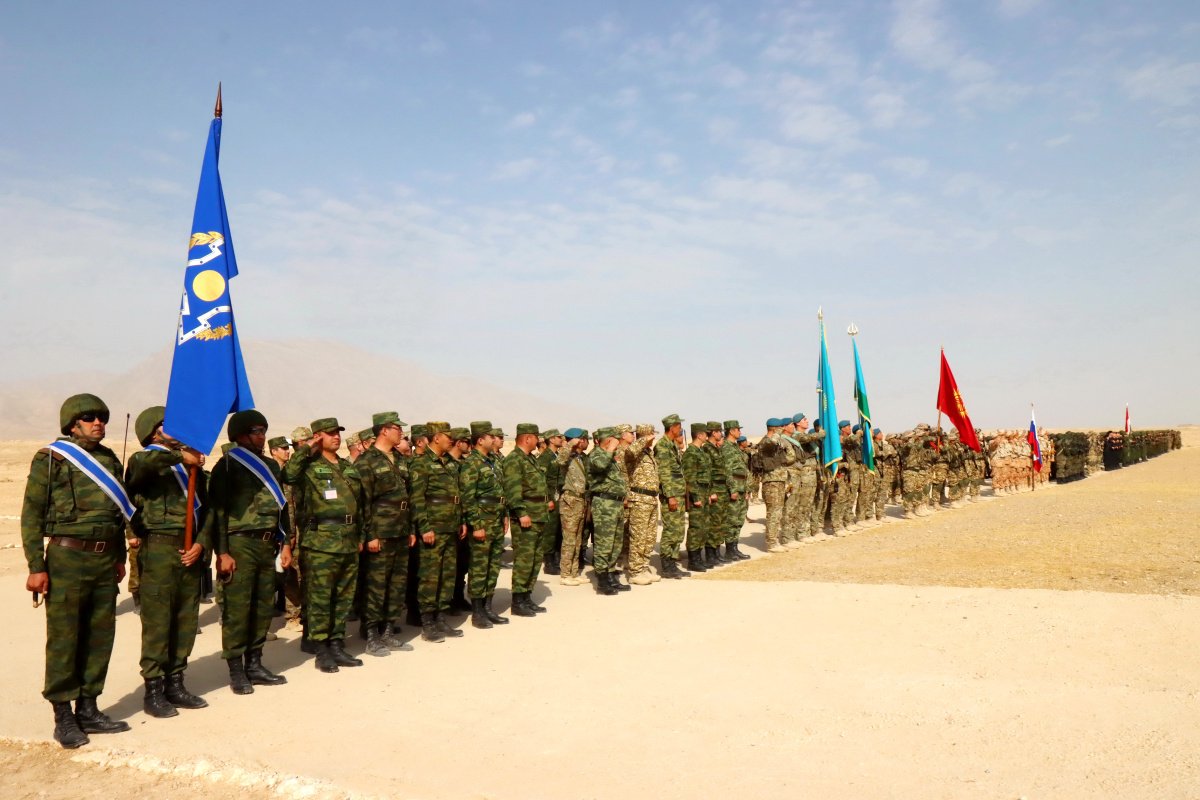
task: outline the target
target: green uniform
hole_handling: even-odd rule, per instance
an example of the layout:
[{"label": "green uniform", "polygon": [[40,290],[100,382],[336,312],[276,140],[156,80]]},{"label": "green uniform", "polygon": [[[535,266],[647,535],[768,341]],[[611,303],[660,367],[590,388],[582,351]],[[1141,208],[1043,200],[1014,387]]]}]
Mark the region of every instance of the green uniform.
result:
[{"label": "green uniform", "polygon": [[[548,511],[546,469],[539,464],[536,456],[524,453],[520,448],[514,448],[502,461],[504,493],[511,522],[510,529],[513,540],[514,558],[512,572],[512,590],[514,594],[531,592],[535,585],[545,551],[544,528]],[[521,528],[519,521],[521,516],[528,516],[531,520],[530,528]]]},{"label": "green uniform", "polygon": [[625,520],[624,505],[628,489],[628,484],[614,454],[597,447],[588,456],[588,482],[591,499],[592,515],[595,525],[593,552],[593,565],[597,575],[615,572],[622,543]]},{"label": "green uniform", "polygon": [[[30,573],[49,572],[49,591],[46,600],[47,639],[43,697],[52,702],[98,697],[103,691],[115,633],[115,605],[118,588],[116,568],[125,558],[124,522],[118,506],[84,473],[58,454],[43,448],[34,456],[25,490],[21,519],[22,544]],[[97,443],[89,453],[119,481],[122,467],[112,450]],[[58,544],[59,540],[87,547],[81,550]],[[63,437],[87,450],[87,441]]]},{"label": "green uniform", "polygon": [[[685,516],[687,509],[686,486],[683,473],[682,456],[676,443],[665,436],[657,441],[653,450],[655,460],[658,471],[660,491],[660,516],[662,523],[662,531],[660,541],[660,555],[678,560],[680,550],[685,538]],[[668,501],[672,498],[677,499],[677,507],[675,511],[670,510]]]},{"label": "green uniform", "polygon": [[[222,621],[222,656],[226,661],[263,648],[274,611],[275,561],[278,547],[288,526],[288,517],[261,479],[233,457],[225,455],[215,465],[209,480],[209,509],[206,520],[207,537],[218,555],[229,555],[235,560],[236,568],[221,594]],[[279,482],[281,475],[277,462],[242,448],[251,457],[258,458]]]},{"label": "green uniform", "polygon": [[[454,588],[456,560],[456,542],[461,530],[462,516],[460,481],[460,463],[447,454],[437,455],[429,448],[424,455],[414,458],[410,466],[411,496],[418,539],[419,556],[417,598],[419,610],[422,614],[436,613],[449,610]],[[425,544],[420,538],[427,532],[434,532],[434,544]]]},{"label": "green uniform", "polygon": [[[507,514],[500,465],[473,448],[462,463],[460,482],[464,517],[467,524],[470,549],[470,564],[468,574],[468,590],[472,599],[488,599],[494,594],[498,580],[505,538],[504,521]],[[484,540],[475,540],[473,533],[477,530],[484,530]]]},{"label": "green uniform", "polygon": [[716,495],[716,500],[712,502],[708,512],[707,528],[704,545],[711,547],[719,547],[725,540],[731,502],[730,498],[729,475],[720,449],[710,441],[705,443],[702,449],[709,458],[709,470],[710,492]]},{"label": "green uniform", "polygon": [[758,444],[758,457],[763,470],[762,483],[763,498],[766,507],[765,526],[765,542],[768,549],[786,542],[784,522],[789,495],[789,473],[796,461],[796,451],[783,437],[778,431],[766,435]]},{"label": "green uniform", "polygon": [[[132,522],[132,528],[141,541],[137,556],[140,579],[141,616],[141,674],[144,679],[159,678],[185,671],[197,632],[202,573],[207,569],[207,553],[187,568],[181,562],[188,510],[186,492],[172,468],[182,464],[182,454],[176,450],[149,448],[131,455],[126,471],[125,484],[138,511]],[[206,475],[198,470],[195,494],[204,508],[206,504]],[[211,544],[203,539],[199,520],[193,519],[195,540],[211,553]]]},{"label": "green uniform", "polygon": [[720,451],[727,476],[729,494],[738,493],[738,500],[729,499],[724,530],[724,544],[732,544],[738,541],[749,503],[748,497],[750,474],[748,457],[734,441],[727,440],[722,444]]},{"label": "green uniform", "polygon": [[544,469],[546,477],[546,497],[555,503],[555,508],[547,511],[546,517],[540,540],[543,544],[542,557],[554,553],[561,534],[561,518],[559,506],[559,497],[561,492],[563,479],[563,472],[557,458],[557,454],[548,447],[537,458],[539,465]]},{"label": "green uniform", "polygon": [[707,544],[710,530],[710,507],[709,498],[712,492],[711,477],[712,461],[708,454],[700,447],[690,443],[682,455],[681,462],[685,483],[688,502],[687,507],[688,520],[687,547],[689,552],[700,551]]},{"label": "green uniform", "polygon": [[282,475],[285,482],[296,487],[297,514],[300,521],[300,553],[306,613],[306,635],[312,641],[344,640],[346,622],[352,606],[357,578],[359,550],[364,541],[361,527],[362,489],[359,474],[352,463],[340,457],[333,463],[308,445],[300,445],[284,467]]},{"label": "green uniform", "polygon": [[560,515],[563,539],[560,554],[560,574],[566,578],[578,577],[580,572],[579,555],[583,540],[585,523],[590,502],[587,479],[587,456],[578,453],[570,446],[560,449],[557,459],[564,476],[560,499]]},{"label": "green uniform", "polygon": [[412,526],[412,513],[410,495],[410,477],[407,462],[396,453],[386,454],[374,446],[364,452],[355,463],[363,488],[364,541],[379,540],[379,552],[364,549],[362,562],[364,593],[362,617],[367,627],[400,620],[404,613],[407,584],[408,544]]}]

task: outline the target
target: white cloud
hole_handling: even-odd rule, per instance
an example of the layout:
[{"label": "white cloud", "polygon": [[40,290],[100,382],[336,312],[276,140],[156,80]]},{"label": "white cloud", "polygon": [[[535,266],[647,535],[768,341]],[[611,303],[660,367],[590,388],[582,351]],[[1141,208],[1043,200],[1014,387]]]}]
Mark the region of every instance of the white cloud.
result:
[{"label": "white cloud", "polygon": [[854,118],[837,107],[829,104],[808,103],[791,106],[782,112],[781,130],[788,139],[814,144],[849,146],[856,144],[856,137],[859,130],[859,124]]},{"label": "white cloud", "polygon": [[1026,15],[1040,4],[1042,0],[999,0],[998,11],[1002,16],[1010,18],[1016,18]]},{"label": "white cloud", "polygon": [[535,113],[527,111],[516,114],[510,118],[505,128],[512,130],[528,128],[534,125],[537,121],[537,117]]},{"label": "white cloud", "polygon": [[907,105],[903,96],[893,92],[878,92],[867,98],[865,103],[872,125],[878,128],[887,129],[894,128],[904,120],[907,110]]},{"label": "white cloud", "polygon": [[1067,144],[1073,140],[1072,134],[1064,134],[1059,136],[1048,139],[1043,142],[1044,146],[1051,148],[1056,148]]},{"label": "white cloud", "polygon": [[912,179],[923,177],[928,171],[930,166],[927,159],[915,157],[903,156],[888,158],[883,161],[884,166],[901,175]]},{"label": "white cloud", "polygon": [[1126,74],[1122,82],[1128,94],[1135,99],[1146,99],[1174,109],[1192,105],[1200,88],[1200,62],[1177,63],[1167,59],[1158,59]]},{"label": "white cloud", "polygon": [[539,168],[540,162],[534,158],[523,158],[502,163],[496,167],[491,176],[493,180],[501,181],[522,179],[530,176]]}]

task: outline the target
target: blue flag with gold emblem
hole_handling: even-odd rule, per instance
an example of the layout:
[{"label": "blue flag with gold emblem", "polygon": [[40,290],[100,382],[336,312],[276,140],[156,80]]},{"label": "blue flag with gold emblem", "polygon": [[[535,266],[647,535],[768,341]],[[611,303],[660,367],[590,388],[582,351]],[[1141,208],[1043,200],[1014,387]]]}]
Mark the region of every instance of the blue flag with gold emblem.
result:
[{"label": "blue flag with gold emblem", "polygon": [[817,386],[821,432],[823,434],[822,451],[823,466],[834,476],[843,457],[841,445],[833,380],[828,357],[824,324],[821,318],[820,327],[820,355]]},{"label": "blue flag with gold emblem", "polygon": [[254,407],[245,370],[230,296],[230,280],[238,274],[218,168],[222,119],[212,120],[202,168],[190,238],[163,429],[166,434],[205,454],[213,449],[229,413]]}]

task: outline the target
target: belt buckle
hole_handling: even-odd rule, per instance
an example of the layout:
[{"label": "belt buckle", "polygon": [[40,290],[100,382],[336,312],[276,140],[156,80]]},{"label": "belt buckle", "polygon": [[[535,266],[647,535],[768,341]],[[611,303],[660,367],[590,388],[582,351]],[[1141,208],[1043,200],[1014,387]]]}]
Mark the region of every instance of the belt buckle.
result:
[{"label": "belt buckle", "polygon": [[349,525],[353,524],[354,519],[352,514],[345,515],[344,524]]},{"label": "belt buckle", "polygon": [[104,540],[97,542],[93,550],[94,553],[99,554],[104,553],[106,550],[108,542]]},{"label": "belt buckle", "polygon": [[452,505],[459,505],[461,504],[461,500],[459,495],[455,495],[453,496],[452,497]]},{"label": "belt buckle", "polygon": [[399,510],[409,510],[409,501],[405,500],[401,500],[399,506]]}]

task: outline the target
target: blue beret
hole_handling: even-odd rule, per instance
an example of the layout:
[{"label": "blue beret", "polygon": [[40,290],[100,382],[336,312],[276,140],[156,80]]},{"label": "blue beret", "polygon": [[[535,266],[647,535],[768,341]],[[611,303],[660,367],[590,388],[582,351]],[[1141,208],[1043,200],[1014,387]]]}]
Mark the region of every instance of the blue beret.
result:
[{"label": "blue beret", "polygon": [[818,431],[817,430],[814,426],[812,429],[811,427],[808,431],[809,434],[815,433]]},{"label": "blue beret", "polygon": [[568,439],[577,439],[586,437],[587,433],[584,429],[577,427],[573,427],[566,430],[563,435]]},{"label": "blue beret", "polygon": [[849,426],[852,424],[847,420],[841,420],[837,423],[839,428]]},{"label": "blue beret", "polygon": [[740,444],[741,443],[747,441],[747,437],[743,436],[739,436],[736,441]]},{"label": "blue beret", "polygon": [[861,424],[855,424],[852,428],[852,433],[857,433],[861,431],[862,429]]},{"label": "blue beret", "polygon": [[781,427],[785,425],[785,421],[779,418],[770,418],[767,422],[767,427]]},{"label": "blue beret", "polygon": [[803,420],[806,419],[806,415],[802,412],[797,413],[790,418],[793,423],[799,423]]},{"label": "blue beret", "polygon": [[877,427],[872,429],[873,434],[879,434],[881,433],[881,429]]}]

